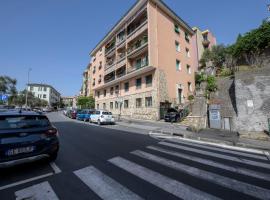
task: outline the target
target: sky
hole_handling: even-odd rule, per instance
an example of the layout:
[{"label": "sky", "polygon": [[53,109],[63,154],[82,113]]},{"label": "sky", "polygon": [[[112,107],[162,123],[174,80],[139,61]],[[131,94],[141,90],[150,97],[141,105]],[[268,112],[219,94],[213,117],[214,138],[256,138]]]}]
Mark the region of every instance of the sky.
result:
[{"label": "sky", "polygon": [[[56,88],[63,96],[70,96],[78,94],[82,84],[82,74],[90,60],[89,53],[96,45],[124,14],[137,0],[0,0],[0,75],[7,75],[13,78],[16,78],[18,82],[17,87],[19,91],[26,87],[28,69],[31,68],[30,77],[30,82],[35,83],[44,83],[49,84]],[[239,33],[244,33],[259,26],[264,18],[270,16],[270,12],[267,11],[267,4],[270,4],[270,0],[195,0],[191,1],[183,0],[163,0],[171,8],[185,21],[192,27],[195,26],[201,29],[208,29],[213,32],[217,39],[217,43],[232,44]]]}]

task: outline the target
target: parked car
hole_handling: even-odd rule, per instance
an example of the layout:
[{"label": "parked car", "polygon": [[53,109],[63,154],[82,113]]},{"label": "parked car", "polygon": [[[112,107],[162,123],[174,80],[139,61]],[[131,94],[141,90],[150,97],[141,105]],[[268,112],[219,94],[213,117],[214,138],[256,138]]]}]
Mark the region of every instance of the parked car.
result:
[{"label": "parked car", "polygon": [[24,111],[7,111],[0,113],[0,168],[6,167],[23,163],[30,162],[38,160],[45,158],[49,158],[49,160],[56,160],[59,148],[58,130],[53,126],[45,115],[34,112]]},{"label": "parked car", "polygon": [[189,112],[188,108],[186,108],[178,110],[173,108],[169,108],[167,111],[167,112],[164,117],[165,122],[177,122],[181,120],[182,118],[186,117],[189,113]]},{"label": "parked car", "polygon": [[104,124],[115,124],[115,120],[113,116],[112,117],[112,113],[104,110],[96,110],[91,116],[90,120],[91,122],[99,124],[99,125]]},{"label": "parked car", "polygon": [[81,111],[80,110],[74,109],[72,111],[71,109],[68,113],[68,117],[72,119],[76,119],[77,113]]},{"label": "parked car", "polygon": [[95,111],[96,110],[84,109],[82,111],[81,109],[78,113],[77,111],[76,119],[79,120],[85,121],[89,121],[89,120],[91,116]]}]

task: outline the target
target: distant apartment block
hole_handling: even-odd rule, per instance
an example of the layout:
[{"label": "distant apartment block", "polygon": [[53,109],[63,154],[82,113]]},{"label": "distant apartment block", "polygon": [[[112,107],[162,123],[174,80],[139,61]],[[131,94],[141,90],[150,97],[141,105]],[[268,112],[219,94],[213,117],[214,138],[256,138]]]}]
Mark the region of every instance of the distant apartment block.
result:
[{"label": "distant apartment block", "polygon": [[91,65],[91,63],[87,65],[87,67],[83,73],[83,81],[81,90],[81,94],[79,95],[84,96],[91,96],[93,95],[92,86],[92,74],[90,70],[91,70],[92,63]]},{"label": "distant apartment block", "polygon": [[103,39],[97,45],[90,54],[92,58],[91,65],[91,86],[95,95],[96,104],[96,108],[109,110],[114,114],[119,114],[133,118],[159,120],[164,117],[164,113],[168,107],[181,107],[188,103],[188,97],[194,93],[195,84],[194,81],[194,68],[193,53],[193,48],[191,39],[194,33],[191,27],[188,25],[160,0],[139,0],[119,21]]},{"label": "distant apartment block", "polygon": [[76,108],[76,98],[78,97],[74,96],[64,96],[66,97],[61,97],[64,105],[66,106],[64,107],[71,107]]},{"label": "distant apartment block", "polygon": [[195,69],[197,72],[200,66],[199,62],[205,49],[211,49],[212,47],[213,46],[217,44],[216,39],[212,32],[208,31],[210,30],[201,31],[199,28],[195,27],[194,26],[193,30],[195,34],[193,35],[192,40],[192,48],[196,50],[194,51],[193,52],[193,57],[196,59],[193,59],[193,65]]},{"label": "distant apartment block", "polygon": [[61,96],[59,92],[51,86],[46,84],[30,83],[32,84],[28,84],[27,90],[33,93],[35,97],[36,97],[40,99],[46,100],[48,102],[48,106],[53,106],[55,104],[60,102],[60,98]]}]

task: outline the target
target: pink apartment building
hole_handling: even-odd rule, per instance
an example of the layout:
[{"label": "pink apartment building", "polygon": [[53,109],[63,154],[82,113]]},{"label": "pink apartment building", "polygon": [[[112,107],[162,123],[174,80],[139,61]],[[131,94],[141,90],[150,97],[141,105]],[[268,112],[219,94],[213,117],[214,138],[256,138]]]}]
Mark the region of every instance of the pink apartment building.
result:
[{"label": "pink apartment building", "polygon": [[193,64],[195,71],[199,71],[198,70],[200,67],[199,60],[200,60],[205,49],[211,49],[212,47],[213,46],[217,44],[216,39],[212,32],[208,31],[210,30],[201,31],[199,28],[195,27],[194,26],[193,30],[195,34],[193,35],[192,40],[192,49],[194,49],[192,56],[194,58],[193,61],[194,61]]},{"label": "pink apartment building", "polygon": [[96,104],[96,109],[105,109],[110,111],[114,114],[119,114],[133,118],[157,120],[163,118],[165,110],[169,107],[181,107],[188,102],[188,96],[192,95],[195,87],[194,78],[194,63],[193,59],[198,59],[192,57],[194,49],[191,39],[194,33],[192,29],[188,25],[160,0],[139,0],[119,21],[103,39],[98,44],[90,53],[92,58],[90,71],[91,75],[91,87],[95,96]]}]

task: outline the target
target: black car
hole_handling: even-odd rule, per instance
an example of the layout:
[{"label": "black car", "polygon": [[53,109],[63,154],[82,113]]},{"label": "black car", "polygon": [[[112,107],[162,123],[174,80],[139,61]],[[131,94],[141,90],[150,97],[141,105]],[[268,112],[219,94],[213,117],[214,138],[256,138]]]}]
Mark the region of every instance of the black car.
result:
[{"label": "black car", "polygon": [[41,158],[49,158],[49,160],[56,160],[59,148],[58,132],[56,128],[53,126],[45,115],[34,112],[22,111],[8,111],[0,113],[0,168],[6,167],[27,162],[43,159]]},{"label": "black car", "polygon": [[180,120],[180,115],[179,111],[173,108],[169,108],[167,111],[167,112],[164,117],[165,122],[176,122]]}]

